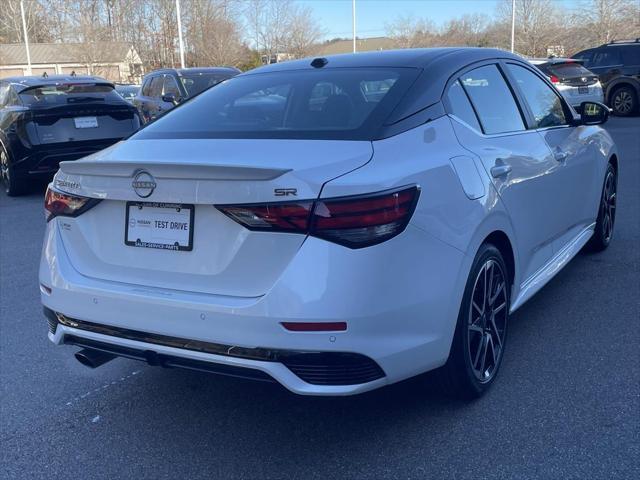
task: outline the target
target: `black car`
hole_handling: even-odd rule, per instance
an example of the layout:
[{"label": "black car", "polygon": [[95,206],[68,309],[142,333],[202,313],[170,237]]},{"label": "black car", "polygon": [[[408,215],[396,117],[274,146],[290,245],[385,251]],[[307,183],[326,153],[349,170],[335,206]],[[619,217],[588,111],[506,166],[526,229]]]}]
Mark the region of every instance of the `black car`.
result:
[{"label": "black car", "polygon": [[153,120],[179,103],[200,93],[208,88],[240,73],[238,69],[231,67],[212,67],[205,68],[165,69],[157,70],[146,75],[139,92],[133,100],[133,104],[137,107],[143,122],[147,122]]},{"label": "black car", "polygon": [[618,41],[602,45],[598,47],[577,52],[573,57],[584,61],[584,66],[598,75],[603,87],[606,102],[613,110],[616,115],[627,116],[637,112],[640,104],[640,37],[632,41]]},{"label": "black car", "polygon": [[56,172],[61,161],[75,160],[98,151],[115,143],[138,129],[141,124],[135,108],[116,93],[113,84],[102,78],[89,76],[52,76],[46,77],[11,77],[0,80],[0,176],[8,195],[18,195],[24,190],[30,177],[50,177]]}]

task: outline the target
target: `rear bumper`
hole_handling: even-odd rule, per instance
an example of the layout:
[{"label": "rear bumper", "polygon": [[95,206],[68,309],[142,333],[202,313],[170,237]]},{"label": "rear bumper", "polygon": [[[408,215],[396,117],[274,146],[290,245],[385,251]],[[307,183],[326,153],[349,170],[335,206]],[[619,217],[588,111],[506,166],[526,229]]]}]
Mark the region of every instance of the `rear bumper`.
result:
[{"label": "rear bumper", "polygon": [[83,142],[68,142],[62,145],[49,145],[33,146],[28,150],[24,150],[24,156],[16,161],[15,165],[17,170],[21,173],[33,175],[49,175],[53,174],[58,170],[60,162],[65,161],[71,161],[79,159],[97,152],[118,142],[120,139],[116,138],[114,139],[108,139]]},{"label": "rear bumper", "polygon": [[580,87],[571,87],[567,86],[558,88],[568,103],[574,107],[579,107],[582,102],[597,102],[604,103],[604,96],[603,91],[600,85],[588,86],[589,92],[588,94],[580,94],[578,88]]},{"label": "rear bumper", "polygon": [[[49,337],[56,344],[70,343],[91,347],[85,342],[96,342],[112,346],[111,353],[149,361],[169,366],[182,362],[206,362],[215,371],[216,364],[236,369],[256,370],[280,383],[295,393],[317,395],[346,395],[364,392],[441,366],[447,360],[466,276],[461,270],[465,258],[462,253],[411,226],[402,234],[383,244],[355,251],[309,237],[282,276],[267,294],[256,298],[232,297],[162,289],[87,278],[74,269],[56,232],[55,222],[50,222],[47,227],[40,270],[41,298],[45,307],[72,320],[56,327]],[[294,332],[284,329],[280,322],[347,322],[347,330],[338,332]],[[327,366],[336,367],[338,381],[318,381]],[[370,373],[370,376],[347,378],[349,372]],[[323,361],[310,361],[299,354],[312,354]],[[86,322],[97,325],[104,328],[86,328]],[[130,354],[123,355],[112,349],[122,349]]]}]

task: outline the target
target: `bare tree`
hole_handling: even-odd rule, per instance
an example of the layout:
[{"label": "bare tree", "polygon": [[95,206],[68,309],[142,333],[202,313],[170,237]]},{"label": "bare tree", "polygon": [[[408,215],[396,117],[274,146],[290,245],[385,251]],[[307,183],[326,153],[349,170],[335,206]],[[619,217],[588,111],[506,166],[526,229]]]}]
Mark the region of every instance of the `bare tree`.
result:
[{"label": "bare tree", "polygon": [[575,16],[575,29],[578,33],[577,37],[584,42],[591,44],[601,44],[616,40],[636,38],[640,36],[640,3],[636,0],[590,0],[581,2]]},{"label": "bare tree", "polygon": [[[0,43],[13,43],[24,42],[24,38],[22,21],[20,4],[20,0],[2,0],[2,6],[0,6]],[[24,1],[25,17],[30,42],[45,42],[50,40],[49,32],[45,25],[45,19],[43,7],[39,1],[34,0],[25,2]]]},{"label": "bare tree", "polygon": [[393,39],[397,48],[405,48],[426,47],[431,46],[437,43],[438,35],[438,31],[435,25],[431,20],[413,17],[409,15],[395,17],[397,18],[384,26],[388,36]]},{"label": "bare tree", "polygon": [[[516,5],[516,51],[527,56],[546,56],[547,47],[557,44],[558,33],[563,27],[559,21],[566,17],[561,11],[559,6],[550,0],[517,0]],[[510,29],[512,14],[512,0],[504,0],[497,6],[496,19],[504,28],[505,32]],[[505,33],[504,39],[509,38]]]}]

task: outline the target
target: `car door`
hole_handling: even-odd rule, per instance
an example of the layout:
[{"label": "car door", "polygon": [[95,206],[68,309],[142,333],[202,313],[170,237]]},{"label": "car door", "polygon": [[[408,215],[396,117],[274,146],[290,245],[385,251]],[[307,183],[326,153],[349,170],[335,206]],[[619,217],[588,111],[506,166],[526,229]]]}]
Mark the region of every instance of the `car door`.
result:
[{"label": "car door", "polygon": [[181,97],[177,82],[173,76],[166,73],[163,77],[163,87],[162,94],[160,100],[158,104],[158,114],[162,114],[171,109],[175,106],[172,102],[168,102],[164,100],[164,96],[171,95],[178,101]]},{"label": "car door", "polygon": [[598,75],[603,87],[606,87],[612,80],[622,74],[623,62],[621,57],[619,48],[615,47],[605,47],[594,51],[592,59],[587,68]]},{"label": "car door", "polygon": [[553,166],[558,183],[552,194],[556,201],[554,216],[561,224],[555,239],[557,251],[562,248],[592,222],[596,207],[593,203],[593,192],[599,189],[598,184],[597,145],[588,141],[588,127],[574,125],[572,112],[561,95],[533,70],[522,65],[509,62],[505,68],[520,94],[530,115],[531,123],[530,128],[535,129],[545,141],[557,163]]},{"label": "car door", "polygon": [[140,89],[133,101],[134,105],[137,109],[144,124],[150,120],[149,109],[151,86],[154,76],[146,76]]},{"label": "car door", "polygon": [[[498,64],[490,63],[463,72],[449,88],[448,95],[458,95],[458,105],[470,101],[477,120],[468,113],[460,113],[460,106],[452,110],[454,129],[461,145],[478,156],[509,214],[514,231],[523,280],[528,279],[551,259],[554,253],[553,241],[558,225],[554,222],[555,200],[553,195],[557,165],[543,139],[535,130],[528,130],[525,118]],[[458,84],[463,88],[452,91]],[[450,107],[456,102],[449,101]]]}]

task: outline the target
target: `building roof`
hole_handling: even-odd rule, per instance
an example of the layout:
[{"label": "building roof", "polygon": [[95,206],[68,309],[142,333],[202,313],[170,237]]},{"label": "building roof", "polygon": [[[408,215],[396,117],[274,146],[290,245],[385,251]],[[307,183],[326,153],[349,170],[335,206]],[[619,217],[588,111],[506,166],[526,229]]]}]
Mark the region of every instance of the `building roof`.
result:
[{"label": "building roof", "polygon": [[[374,37],[370,38],[357,38],[356,40],[357,52],[368,51],[388,50],[396,47],[394,40],[387,37]],[[353,52],[353,42],[351,38],[346,40],[338,40],[330,42],[320,46],[318,50],[318,55],[332,55]]]},{"label": "building roof", "polygon": [[[30,44],[31,64],[76,63],[85,63],[89,61],[96,63],[119,63],[124,61],[132,48],[131,44],[124,42],[98,42],[90,44],[72,43],[42,43]],[[22,65],[27,63],[26,49],[24,43],[16,44],[0,44],[0,65]]]}]

